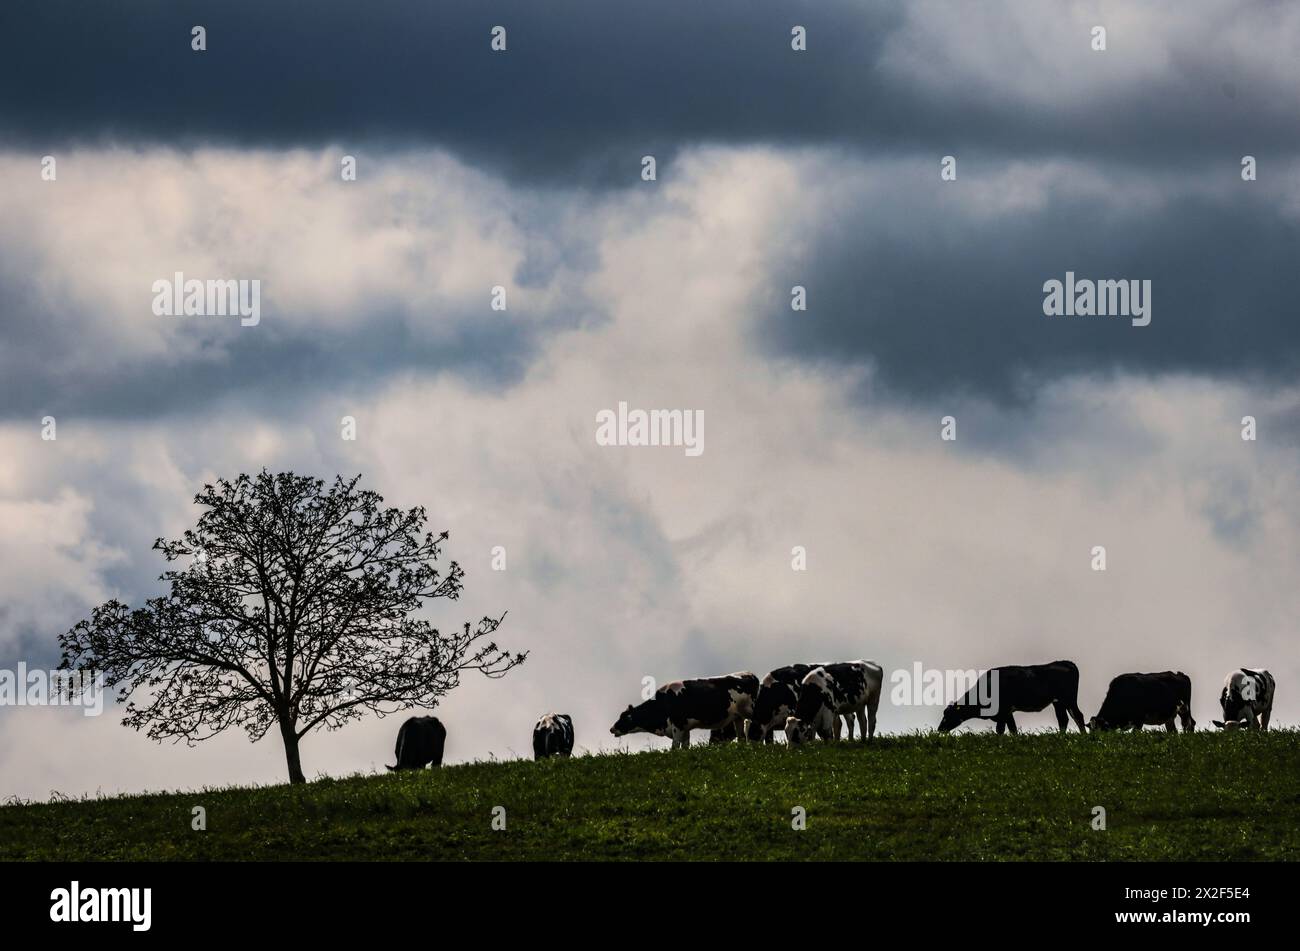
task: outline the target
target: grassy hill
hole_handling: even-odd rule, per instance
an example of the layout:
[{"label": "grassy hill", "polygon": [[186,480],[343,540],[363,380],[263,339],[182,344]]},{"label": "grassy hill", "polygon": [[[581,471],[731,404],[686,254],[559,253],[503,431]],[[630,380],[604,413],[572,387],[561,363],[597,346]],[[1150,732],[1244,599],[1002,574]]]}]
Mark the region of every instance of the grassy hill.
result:
[{"label": "grassy hill", "polygon": [[[1104,859],[1159,860],[1290,859],[1300,854],[1300,731],[1260,734],[1126,735],[916,735],[879,738],[868,748],[857,743],[794,749],[743,745],[544,761],[483,762],[414,773],[318,780],[306,786],[244,787],[0,807],[0,859],[403,859]],[[190,829],[195,805],[206,809],[207,832]],[[806,830],[792,830],[792,808],[806,809]],[[1106,808],[1106,831],[1093,831],[1094,806]],[[506,831],[490,827],[495,806],[505,807]]]}]

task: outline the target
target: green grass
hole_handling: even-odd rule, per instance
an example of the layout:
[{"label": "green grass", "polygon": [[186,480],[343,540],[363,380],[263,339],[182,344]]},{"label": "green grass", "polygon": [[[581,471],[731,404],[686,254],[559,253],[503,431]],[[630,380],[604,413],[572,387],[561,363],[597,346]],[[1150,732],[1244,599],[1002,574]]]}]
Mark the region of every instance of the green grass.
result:
[{"label": "green grass", "polygon": [[[825,859],[1288,860],[1300,851],[1300,731],[1272,731],[1267,734],[1020,735],[913,735],[795,749],[738,745],[545,761],[483,762],[420,772],[325,779],[296,787],[285,785],[10,805],[0,808],[0,859],[271,860]],[[191,831],[192,807],[206,808],[207,832]],[[1106,808],[1107,830],[1092,830],[1093,806]],[[506,808],[506,831],[490,828],[495,805]],[[806,830],[791,829],[794,806],[807,810]]]}]

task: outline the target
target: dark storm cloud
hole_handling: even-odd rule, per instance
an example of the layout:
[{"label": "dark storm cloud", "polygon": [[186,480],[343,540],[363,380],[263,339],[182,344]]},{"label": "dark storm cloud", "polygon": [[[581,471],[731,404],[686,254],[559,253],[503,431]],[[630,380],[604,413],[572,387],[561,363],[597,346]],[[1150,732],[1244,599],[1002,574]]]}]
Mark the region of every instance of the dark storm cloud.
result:
[{"label": "dark storm cloud", "polygon": [[[33,339],[22,339],[16,331],[20,321],[11,311],[6,317],[10,345],[0,364],[0,418],[32,419],[43,414],[91,416],[107,418],[145,418],[210,409],[219,401],[242,403],[251,408],[280,411],[291,402],[308,399],[320,402],[323,390],[339,398],[361,395],[399,375],[453,374],[473,386],[502,390],[519,381],[546,333],[557,329],[558,324],[531,325],[502,314],[491,322],[464,317],[438,340],[414,335],[407,315],[371,313],[349,330],[323,332],[300,329],[279,336],[240,327],[234,320],[225,327],[224,354],[218,361],[202,351],[187,359],[125,359],[72,373],[47,355],[58,352],[58,343],[41,332]],[[22,324],[40,329],[39,314]]]},{"label": "dark storm cloud", "polygon": [[[1292,381],[1300,363],[1300,330],[1293,263],[1300,227],[1280,210],[1281,188],[1241,182],[1233,162],[1190,181],[1187,190],[1159,200],[1160,183],[1150,182],[1151,203],[1133,203],[1134,180],[1117,176],[1115,193],[1072,190],[1070,171],[1061,171],[1042,206],[999,213],[978,210],[958,199],[960,188],[980,188],[979,176],[995,168],[968,166],[957,183],[940,183],[936,161],[926,174],[892,182],[889,189],[839,193],[835,213],[808,225],[806,252],[772,264],[762,339],[767,350],[830,363],[872,365],[874,391],[921,401],[968,392],[1007,405],[1029,399],[1047,380],[1070,373],[1183,372]],[[1135,279],[1152,281],[1152,321],[1144,328],[1114,317],[1050,317],[1043,315],[1044,281],[1064,279],[1069,270],[1079,279]],[[790,288],[797,283],[807,287],[808,312],[790,309]],[[1233,187],[1213,194],[1195,186],[1215,177]],[[998,195],[1017,189],[1014,172],[997,185]]]},{"label": "dark storm cloud", "polygon": [[[1176,5],[1141,25],[1142,36],[1115,35],[1106,55],[1086,59],[1086,26],[1045,37],[1006,18],[1036,6],[954,4],[936,11],[895,2],[866,5],[854,0],[676,0],[658,3],[594,3],[578,0],[429,3],[419,0],[297,2],[137,0],[126,5],[34,0],[4,6],[5,55],[0,58],[0,129],[10,141],[36,148],[107,139],[185,145],[208,142],[277,147],[331,143],[433,143],[522,177],[558,179],[587,186],[627,181],[639,155],[652,151],[663,159],[693,143],[845,144],[874,151],[922,147],[947,151],[987,146],[1022,155],[1064,153],[1169,161],[1221,148],[1293,149],[1300,140],[1293,90],[1255,81],[1255,63],[1223,50],[1216,23],[1207,18],[1200,36],[1195,16]],[[979,81],[925,48],[926,16],[959,21],[967,42],[996,50],[1011,65],[1028,60],[1026,42],[1059,46],[1034,61],[1079,60],[1066,76],[1022,75],[1022,95]],[[1191,31],[1170,36],[1167,68],[1121,89],[1089,87],[1116,67],[1148,55],[1143,45],[1160,39],[1159,29],[1192,23]],[[886,54],[905,32],[898,49],[923,58],[924,86]],[[789,33],[794,23],[808,28],[809,52],[792,53]],[[498,23],[508,29],[508,53],[489,50],[489,30]],[[188,35],[194,23],[208,28],[208,51],[191,52]],[[1056,101],[1034,101],[1031,93],[1050,84],[1060,93]]]}]

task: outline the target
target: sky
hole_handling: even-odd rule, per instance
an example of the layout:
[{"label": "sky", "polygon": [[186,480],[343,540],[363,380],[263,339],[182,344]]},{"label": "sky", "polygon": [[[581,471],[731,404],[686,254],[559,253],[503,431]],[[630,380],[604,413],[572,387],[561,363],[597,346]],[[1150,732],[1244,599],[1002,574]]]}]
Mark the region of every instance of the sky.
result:
[{"label": "sky", "polygon": [[[1208,726],[1225,673],[1243,665],[1268,667],[1279,681],[1274,722],[1297,723],[1295,627],[1300,603],[1300,347],[1293,278],[1300,210],[1300,7],[1284,3],[783,2],[547,3],[201,3],[143,0],[124,6],[47,1],[6,3],[0,18],[0,378],[0,670],[57,664],[57,637],[110,597],[136,604],[163,591],[154,538],[178,536],[198,516],[192,498],[205,481],[260,470],[356,475],[394,506],[424,505],[467,575],[463,600],[427,605],[435,625],[510,612],[496,639],[530,658],[502,681],[470,675],[434,711],[448,728],[447,762],[529,755],[532,722],[549,710],[573,715],[578,751],[667,746],[666,739],[609,736],[617,713],[655,682],[820,660],[870,658],[894,672],[1076,660],[1085,716],[1094,714],[1113,675],[1178,668],[1192,675],[1194,717]],[[192,747],[156,743],[122,726],[112,705],[99,718],[56,707],[0,708],[0,800],[284,781],[283,753],[274,735],[253,745],[238,731]],[[187,278],[260,280],[261,321],[154,314],[154,281]],[[400,719],[374,717],[303,742],[307,776],[384,771]],[[1151,321],[1044,315],[1044,282],[1082,279],[1151,281]],[[597,414],[619,406],[703,413],[703,451],[597,443]],[[885,700],[881,731],[932,729],[941,710]],[[1051,713],[1020,716],[1021,728],[1047,728]],[[192,26],[206,26],[206,50],[191,49]],[[342,417],[356,418],[357,439],[341,439]],[[491,49],[493,26],[506,28],[506,50]],[[806,27],[806,50],[791,49],[793,27]]]}]

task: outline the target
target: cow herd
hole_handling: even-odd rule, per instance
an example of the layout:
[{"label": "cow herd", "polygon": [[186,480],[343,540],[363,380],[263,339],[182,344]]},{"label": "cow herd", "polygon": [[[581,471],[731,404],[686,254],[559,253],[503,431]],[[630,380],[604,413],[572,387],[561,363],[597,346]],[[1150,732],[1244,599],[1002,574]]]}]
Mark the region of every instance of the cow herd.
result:
[{"label": "cow herd", "polygon": [[671,738],[674,747],[688,746],[691,730],[710,729],[712,743],[744,737],[770,743],[777,729],[783,729],[789,742],[798,743],[820,736],[824,740],[839,739],[845,724],[851,740],[855,717],[863,739],[873,738],[883,682],[883,668],[870,661],[807,665],[797,664],[773,670],[761,681],[749,671],[719,677],[671,682],[657,689],[653,697],[636,706],[629,705],[610,730],[615,737],[640,732]]},{"label": "cow herd", "polygon": [[[843,663],[795,664],[773,670],[761,679],[749,672],[673,682],[659,687],[651,698],[626,708],[609,730],[616,737],[640,732],[670,738],[674,748],[688,746],[692,730],[709,730],[711,744],[743,739],[770,744],[779,730],[790,744],[854,736],[855,720],[860,739],[872,740],[884,681],[883,667],[871,661],[857,660]],[[1041,665],[996,667],[985,672],[964,696],[945,707],[938,729],[945,734],[969,719],[993,720],[997,734],[1018,732],[1013,714],[1039,712],[1052,705],[1061,733],[1071,718],[1082,733],[1160,725],[1172,733],[1178,720],[1184,733],[1193,731],[1190,678],[1183,672],[1125,673],[1112,679],[1099,712],[1086,723],[1078,705],[1079,669],[1073,662],[1064,660]],[[1223,719],[1211,721],[1221,729],[1268,729],[1276,683],[1267,669],[1240,668],[1226,676],[1219,698]],[[397,765],[388,769],[408,769],[441,764],[446,731],[436,717],[410,717],[400,729],[396,746]],[[569,715],[548,712],[536,721],[533,732],[534,758],[571,755],[575,729]]]}]

